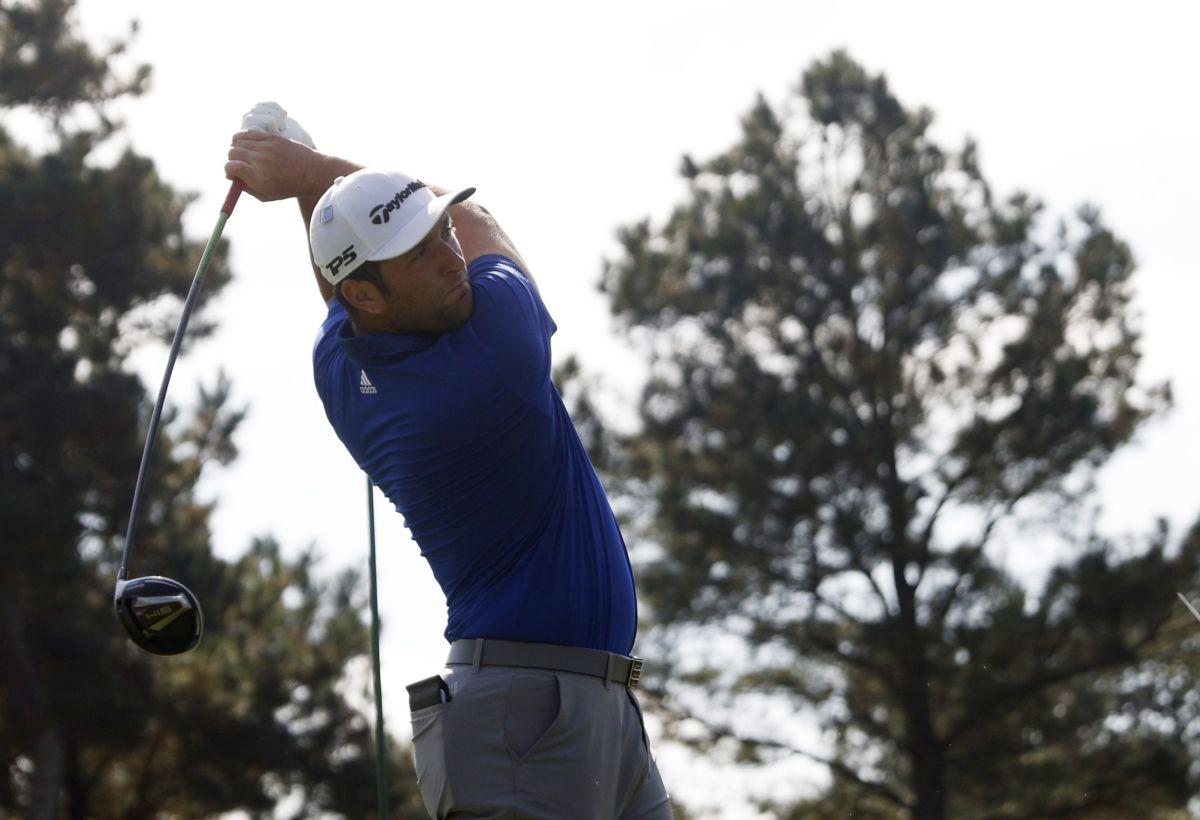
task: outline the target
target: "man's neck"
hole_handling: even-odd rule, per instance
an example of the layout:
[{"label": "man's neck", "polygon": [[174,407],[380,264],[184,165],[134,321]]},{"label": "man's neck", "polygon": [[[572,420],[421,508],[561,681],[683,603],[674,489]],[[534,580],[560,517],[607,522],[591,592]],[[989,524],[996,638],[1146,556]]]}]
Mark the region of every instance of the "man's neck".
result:
[{"label": "man's neck", "polygon": [[356,314],[350,317],[353,330],[355,336],[363,336],[377,333],[392,332],[398,332],[386,326],[386,322],[371,314]]},{"label": "man's neck", "polygon": [[397,325],[386,317],[372,314],[359,313],[349,317],[355,337],[381,333],[407,334],[421,332],[414,328],[406,328]]}]

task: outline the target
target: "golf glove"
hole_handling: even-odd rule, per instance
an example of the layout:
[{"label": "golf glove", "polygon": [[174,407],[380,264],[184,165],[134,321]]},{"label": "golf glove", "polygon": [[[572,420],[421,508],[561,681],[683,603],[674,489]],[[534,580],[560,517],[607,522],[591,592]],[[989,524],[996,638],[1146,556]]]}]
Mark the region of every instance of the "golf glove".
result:
[{"label": "golf glove", "polygon": [[257,104],[246,114],[242,117],[242,129],[255,130],[273,134],[277,134],[315,149],[312,138],[296,120],[287,116],[287,112],[276,102],[262,102]]}]

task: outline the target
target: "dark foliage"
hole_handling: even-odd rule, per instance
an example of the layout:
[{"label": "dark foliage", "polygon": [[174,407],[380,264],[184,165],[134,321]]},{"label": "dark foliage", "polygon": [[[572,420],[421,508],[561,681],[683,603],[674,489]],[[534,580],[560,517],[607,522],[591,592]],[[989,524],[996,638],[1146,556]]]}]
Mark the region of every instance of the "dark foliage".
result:
[{"label": "dark foliage", "polygon": [[[618,319],[653,353],[636,435],[589,436],[644,544],[639,582],[654,628],[642,648],[673,663],[656,686],[669,731],[714,753],[752,764],[797,754],[822,763],[831,783],[818,797],[773,810],[793,817],[1178,817],[1200,787],[1195,628],[1174,592],[1200,583],[1200,529],[1180,540],[1159,529],[1130,554],[1074,522],[1089,501],[1093,471],[1170,400],[1168,387],[1138,384],[1139,336],[1131,305],[1134,255],[1091,206],[1054,225],[1028,193],[998,197],[981,173],[974,144],[950,150],[930,137],[931,111],[905,108],[878,77],[839,51],[807,68],[793,98],[778,108],[759,98],[743,120],[741,141],[717,157],[681,164],[689,194],[661,227],[643,221],[620,230],[621,255],[605,267],[602,286]],[[1062,533],[1026,527],[1027,549],[1068,544],[1044,591],[1031,591],[1006,568],[993,549],[1035,513],[1060,519]],[[748,731],[750,709],[767,702],[817,717],[822,735],[798,737],[787,720]]]},{"label": "dark foliage", "polygon": [[[362,664],[368,647],[360,585],[352,573],[327,581],[315,577],[312,551],[287,561],[270,538],[257,540],[240,560],[215,558],[208,523],[212,507],[192,491],[207,468],[235,458],[233,435],[245,411],[229,407],[230,384],[222,375],[206,388],[191,413],[168,412],[151,470],[132,572],[178,577],[196,592],[205,610],[208,632],[199,650],[176,658],[152,658],[130,645],[112,613],[112,589],[151,404],[146,388],[128,367],[128,353],[140,344],[170,337],[203,244],[184,237],[180,219],[192,197],[177,192],[157,176],[153,162],[128,150],[107,167],[90,161],[93,151],[121,129],[107,111],[114,99],[143,90],[150,72],[143,66],[119,77],[120,44],[99,55],[74,33],[69,1],[0,6],[0,103],[39,114],[52,146],[40,154],[21,146],[6,124],[0,128],[0,534],[0,815],[95,818],[200,817],[240,809],[265,818],[286,794],[298,817],[333,812],[355,817],[372,816],[375,806],[373,746],[368,723],[348,704],[344,687],[367,676],[347,677],[347,664]],[[396,816],[424,816],[414,799],[407,751],[397,750],[392,762]],[[204,295],[213,296],[230,279],[224,243],[210,266]],[[210,332],[202,300],[190,338]]]}]

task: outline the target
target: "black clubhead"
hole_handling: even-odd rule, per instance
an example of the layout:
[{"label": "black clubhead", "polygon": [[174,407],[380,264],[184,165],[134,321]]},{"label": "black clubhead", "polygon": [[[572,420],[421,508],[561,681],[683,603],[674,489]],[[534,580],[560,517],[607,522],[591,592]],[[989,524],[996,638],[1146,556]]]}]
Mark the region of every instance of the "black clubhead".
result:
[{"label": "black clubhead", "polygon": [[114,595],[114,603],[117,615],[132,641],[146,651],[159,655],[175,655],[191,650],[198,644],[203,632],[203,617],[199,602],[190,590],[177,581],[159,576],[148,576],[118,582]]}]

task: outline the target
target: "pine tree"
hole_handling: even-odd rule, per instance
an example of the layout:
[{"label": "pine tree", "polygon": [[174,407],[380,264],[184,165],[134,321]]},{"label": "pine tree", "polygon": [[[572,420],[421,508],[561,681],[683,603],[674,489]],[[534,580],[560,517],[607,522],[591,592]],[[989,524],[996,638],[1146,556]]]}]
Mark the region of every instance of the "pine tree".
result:
[{"label": "pine tree", "polygon": [[[653,629],[640,646],[672,667],[656,688],[669,730],[716,755],[753,764],[797,754],[822,763],[831,783],[818,797],[772,810],[790,817],[1181,817],[1200,786],[1196,626],[1175,599],[1175,589],[1200,583],[1200,528],[1180,539],[1158,528],[1130,556],[1077,520],[1093,501],[1091,478],[1144,421],[1170,405],[1169,387],[1138,384],[1139,332],[1131,307],[1134,255],[1092,206],[1054,224],[1030,193],[1000,197],[984,177],[974,143],[947,149],[931,137],[932,111],[902,106],[886,83],[838,51],[805,70],[794,96],[777,107],[760,97],[744,118],[738,144],[706,161],[683,160],[688,195],[661,226],[642,221],[620,230],[621,253],[605,266],[602,285],[615,315],[653,353],[634,435],[591,436],[646,549],[639,584]],[[1042,591],[1027,588],[993,552],[1001,533],[1048,510],[1064,522],[1069,548]],[[818,718],[822,739],[784,735],[779,726],[754,725],[750,710],[765,702]]]},{"label": "pine tree", "polygon": [[[92,158],[122,131],[111,104],[148,87],[149,67],[120,71],[125,41],[100,54],[75,33],[71,1],[45,0],[0,8],[0,100],[5,110],[32,113],[44,124],[47,149],[24,148],[6,123],[0,126],[0,544],[0,814],[37,818],[198,817],[240,809],[262,818],[286,795],[300,817],[328,811],[356,817],[373,816],[375,772],[369,723],[347,701],[345,688],[367,678],[346,673],[362,662],[370,644],[361,616],[365,597],[354,572],[324,581],[315,574],[312,550],[288,561],[269,537],[255,541],[242,558],[231,562],[213,556],[208,520],[213,504],[197,498],[193,489],[206,470],[235,458],[234,433],[246,410],[229,406],[230,383],[221,375],[202,388],[196,408],[167,410],[147,488],[132,568],[182,579],[198,595],[208,626],[199,650],[174,658],[150,657],[128,642],[112,611],[112,590],[151,405],[146,388],[128,366],[130,350],[171,336],[203,244],[185,237],[180,219],[194,197],[176,191],[159,177],[151,160],[127,149],[108,166]],[[399,816],[422,817],[407,752],[393,743],[392,804]],[[231,278],[224,243],[212,262],[189,339],[203,338],[215,327],[204,306]]]}]

